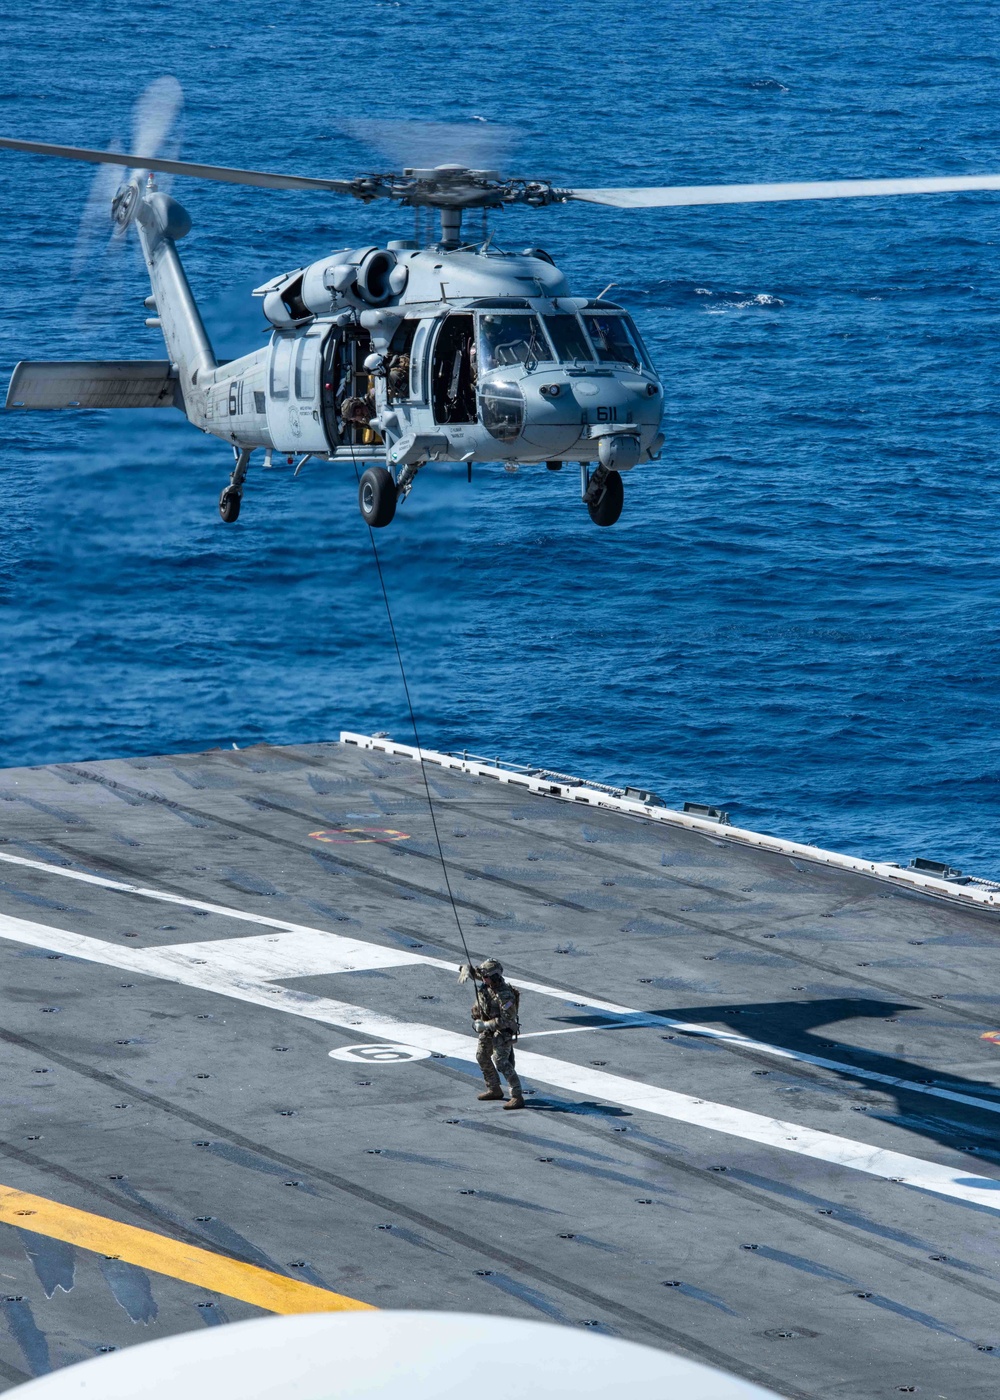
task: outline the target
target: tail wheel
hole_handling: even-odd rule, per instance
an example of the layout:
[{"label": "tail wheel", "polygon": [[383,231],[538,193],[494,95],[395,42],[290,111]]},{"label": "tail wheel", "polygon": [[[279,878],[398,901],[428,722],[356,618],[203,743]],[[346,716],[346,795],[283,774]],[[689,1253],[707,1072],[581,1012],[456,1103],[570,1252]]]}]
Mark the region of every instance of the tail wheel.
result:
[{"label": "tail wheel", "polygon": [[624,491],[622,477],[618,471],[609,471],[606,477],[600,494],[594,502],[588,502],[588,510],[593,523],[605,527],[613,526],[621,516],[624,502]]},{"label": "tail wheel", "polygon": [[234,523],[239,516],[242,496],[240,491],[230,486],[225,488],[222,492],[219,499],[219,510],[222,520],[227,523]]},{"label": "tail wheel", "polygon": [[359,505],[362,515],[368,525],[377,528],[386,527],[392,520],[396,511],[397,497],[396,485],[389,471],[381,467],[370,467],[361,475],[358,495]]}]

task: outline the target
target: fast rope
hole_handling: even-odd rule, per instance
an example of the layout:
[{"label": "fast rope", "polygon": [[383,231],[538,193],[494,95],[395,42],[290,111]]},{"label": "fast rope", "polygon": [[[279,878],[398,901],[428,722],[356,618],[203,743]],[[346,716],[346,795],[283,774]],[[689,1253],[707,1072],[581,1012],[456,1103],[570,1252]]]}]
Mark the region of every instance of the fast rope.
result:
[{"label": "fast rope", "polygon": [[[451,883],[439,831],[420,741],[418,729],[403,661],[389,601],[383,572],[373,529],[369,524],[368,529],[376,568],[398,664],[425,790],[435,840],[446,887],[467,964],[470,968],[474,966],[467,945]],[[360,488],[360,476],[352,445],[352,459],[357,480]]]}]

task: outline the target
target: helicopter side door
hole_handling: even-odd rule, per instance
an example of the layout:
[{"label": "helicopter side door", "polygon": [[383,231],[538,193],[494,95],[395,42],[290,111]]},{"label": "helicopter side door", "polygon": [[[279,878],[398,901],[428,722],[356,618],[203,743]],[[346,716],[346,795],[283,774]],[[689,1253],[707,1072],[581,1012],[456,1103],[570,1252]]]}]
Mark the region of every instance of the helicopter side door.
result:
[{"label": "helicopter side door", "polygon": [[272,339],[269,368],[267,414],[269,427],[276,450],[283,452],[326,452],[331,448],[324,421],[321,387],[321,362],[323,338],[327,327],[311,326],[290,332],[277,331]]},{"label": "helicopter side door", "polygon": [[372,350],[370,333],[365,329],[349,325],[345,327],[333,326],[324,338],[320,366],[320,415],[331,450],[376,444],[382,440],[375,430],[365,425],[364,418],[344,415],[345,406],[353,401],[356,409],[359,402],[368,408],[369,415],[375,412],[374,379],[364,364]]},{"label": "helicopter side door", "polygon": [[416,327],[410,351],[410,369],[409,402],[416,405],[427,404],[430,376],[430,367],[428,355],[428,348],[435,323],[434,318],[420,319]]},{"label": "helicopter side door", "polygon": [[438,424],[471,424],[477,421],[475,338],[474,317],[470,313],[456,312],[448,315],[440,325],[433,347],[431,363],[431,398],[434,420]]}]

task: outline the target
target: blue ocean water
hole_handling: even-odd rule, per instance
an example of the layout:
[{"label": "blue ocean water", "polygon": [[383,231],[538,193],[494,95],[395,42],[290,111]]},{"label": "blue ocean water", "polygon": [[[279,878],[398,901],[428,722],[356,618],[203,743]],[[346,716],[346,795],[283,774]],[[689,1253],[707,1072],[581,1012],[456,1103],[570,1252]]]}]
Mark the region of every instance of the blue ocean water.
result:
[{"label": "blue ocean water", "polygon": [[[939,856],[980,874],[1000,873],[998,725],[998,334],[1000,195],[628,212],[586,206],[505,212],[495,223],[502,246],[545,245],[584,294],[617,282],[616,296],[632,309],[668,386],[664,459],[630,476],[620,526],[598,531],[579,504],[576,472],[479,470],[471,487],[461,471],[429,467],[379,545],[424,743],[497,755],[727,806],[735,822],[873,857]],[[990,5],[877,0],[636,3],[613,0],[469,7],[452,0],[376,0],[350,5],[105,3],[37,1],[5,17],[0,127],[4,133],[92,146],[127,137],[132,100],[153,76],[175,73],[187,93],[182,155],[220,163],[341,176],[386,165],[361,136],[365,121],[480,120],[519,128],[511,167],[564,184],[658,184],[1000,171],[1000,34]],[[0,458],[0,765],[334,738],[343,727],[410,739],[404,699],[352,474],[326,466],[252,473],[239,524],[221,524],[215,502],[231,466],[227,448],[164,412],[6,416]],[[73,244],[92,175],[88,167],[2,152],[0,368],[24,358],[160,357],[163,342],[143,325],[141,266],[126,253],[71,276]],[[336,247],[410,232],[409,214],[315,194],[275,193],[189,181],[174,185],[196,221],[182,252],[220,356],[260,343],[262,320],[251,287]]]}]

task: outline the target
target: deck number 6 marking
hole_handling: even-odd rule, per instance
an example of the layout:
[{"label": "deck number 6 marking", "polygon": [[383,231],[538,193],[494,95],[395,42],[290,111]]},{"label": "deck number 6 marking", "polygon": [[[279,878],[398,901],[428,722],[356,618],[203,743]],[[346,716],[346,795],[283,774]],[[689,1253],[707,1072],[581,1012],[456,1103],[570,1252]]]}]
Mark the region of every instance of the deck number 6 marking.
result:
[{"label": "deck number 6 marking", "polygon": [[430,1058],[431,1052],[427,1049],[384,1044],[368,1044],[337,1048],[329,1052],[329,1057],[338,1060],[371,1064],[391,1064],[415,1061]]}]

